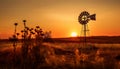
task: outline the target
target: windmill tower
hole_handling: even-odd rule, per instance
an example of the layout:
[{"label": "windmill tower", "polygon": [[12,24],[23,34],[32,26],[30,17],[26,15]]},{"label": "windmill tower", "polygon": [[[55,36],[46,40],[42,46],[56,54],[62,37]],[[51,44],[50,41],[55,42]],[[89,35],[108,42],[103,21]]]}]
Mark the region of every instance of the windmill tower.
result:
[{"label": "windmill tower", "polygon": [[94,14],[90,15],[87,11],[83,11],[83,13],[82,11],[78,18],[79,23],[82,25],[82,31],[84,34],[84,46],[86,46],[86,36],[87,32],[89,32],[88,26],[88,22],[91,20],[96,20],[96,14]]}]

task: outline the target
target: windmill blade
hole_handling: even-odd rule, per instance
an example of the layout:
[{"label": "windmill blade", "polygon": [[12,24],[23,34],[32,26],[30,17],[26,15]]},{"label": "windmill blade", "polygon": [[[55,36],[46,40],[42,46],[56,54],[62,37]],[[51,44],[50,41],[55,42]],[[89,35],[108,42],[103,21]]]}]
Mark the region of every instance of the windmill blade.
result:
[{"label": "windmill blade", "polygon": [[88,17],[92,20],[96,20],[96,14],[93,14]]}]

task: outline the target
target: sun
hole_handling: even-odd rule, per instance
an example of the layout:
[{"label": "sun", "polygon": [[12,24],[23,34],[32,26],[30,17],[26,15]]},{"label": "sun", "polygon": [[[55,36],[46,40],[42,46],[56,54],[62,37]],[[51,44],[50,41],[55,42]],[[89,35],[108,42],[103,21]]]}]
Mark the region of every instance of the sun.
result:
[{"label": "sun", "polygon": [[72,32],[71,35],[73,37],[77,37],[77,33],[76,32]]}]

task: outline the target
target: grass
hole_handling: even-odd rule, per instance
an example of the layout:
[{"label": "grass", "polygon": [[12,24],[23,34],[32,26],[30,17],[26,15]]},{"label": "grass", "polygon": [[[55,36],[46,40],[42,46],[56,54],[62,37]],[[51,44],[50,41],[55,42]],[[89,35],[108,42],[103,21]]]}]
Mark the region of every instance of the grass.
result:
[{"label": "grass", "polygon": [[96,44],[94,45],[98,48],[94,49],[86,48],[81,48],[82,44],[76,43],[46,43],[42,42],[41,44],[36,45],[36,42],[35,44],[33,40],[32,43],[32,44],[28,42],[24,44],[24,43],[19,46],[16,46],[16,50],[15,51],[13,46],[13,48],[9,48],[0,51],[0,69],[42,69],[75,69],[79,68],[80,69],[119,69],[120,67],[120,61],[115,58],[116,56],[120,55],[120,49],[118,45],[115,47],[115,44],[113,45],[114,47],[110,46],[105,46],[104,43],[102,47],[102,44]]}]

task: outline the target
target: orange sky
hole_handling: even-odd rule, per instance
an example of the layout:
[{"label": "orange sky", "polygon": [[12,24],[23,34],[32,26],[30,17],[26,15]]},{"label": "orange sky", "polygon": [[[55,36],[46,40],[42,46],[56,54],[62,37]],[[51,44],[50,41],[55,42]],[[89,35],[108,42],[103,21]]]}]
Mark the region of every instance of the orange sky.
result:
[{"label": "orange sky", "polygon": [[80,35],[81,29],[82,26],[81,26],[78,21],[78,17],[81,12],[85,10],[89,12],[91,14],[96,13],[96,21],[90,21],[88,25],[89,25],[90,33],[91,36],[97,36],[101,35],[108,36],[116,36],[120,35],[119,28],[120,30],[120,16],[119,18],[120,12],[120,1],[118,0],[0,0],[0,38],[7,38],[11,36],[14,32],[14,25],[12,25],[16,22],[19,24],[17,28],[19,29],[16,31],[20,32],[23,28],[22,20],[25,19],[27,20],[27,25],[30,27],[35,27],[36,25],[40,25],[41,28],[46,31],[52,31],[52,37],[69,37],[71,34],[71,32],[76,32]]}]

